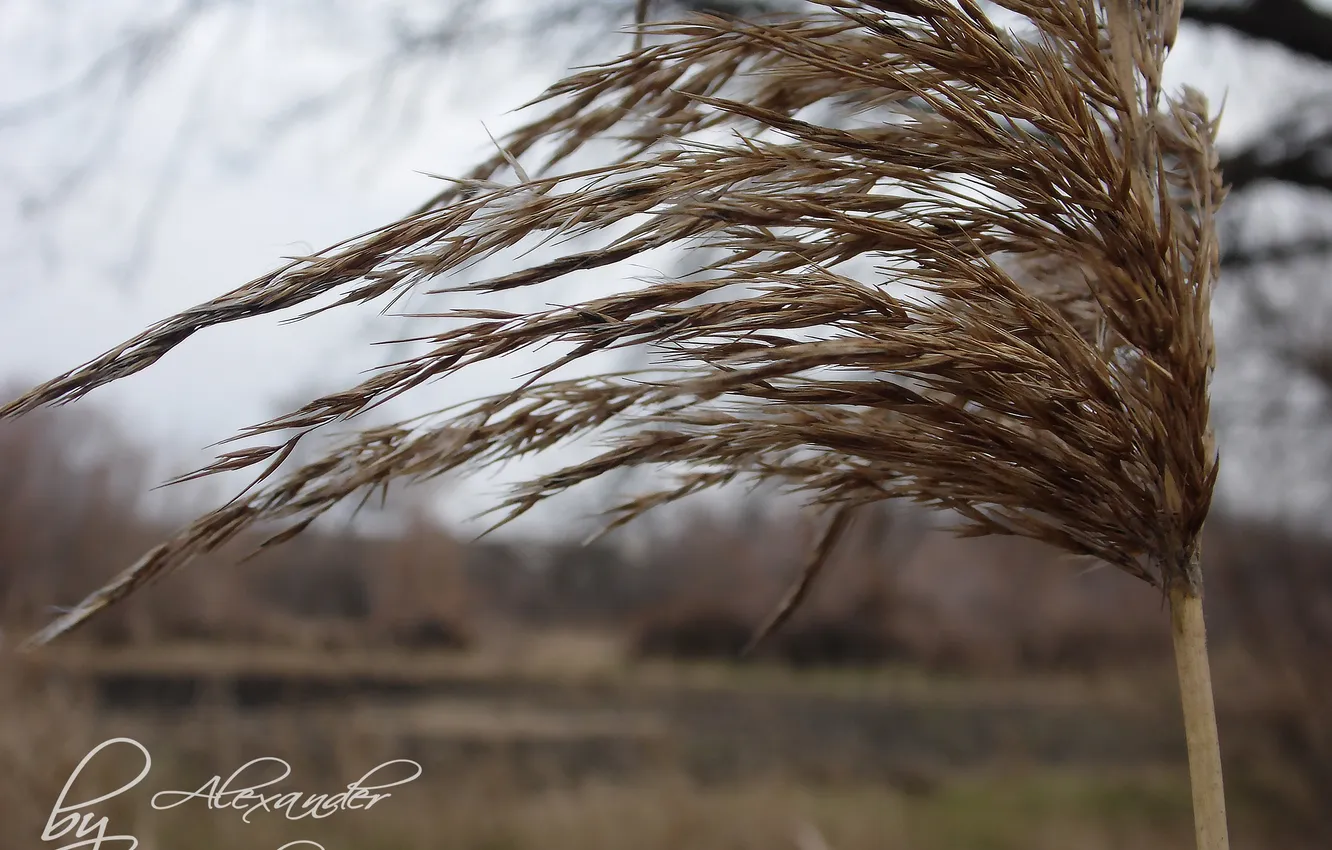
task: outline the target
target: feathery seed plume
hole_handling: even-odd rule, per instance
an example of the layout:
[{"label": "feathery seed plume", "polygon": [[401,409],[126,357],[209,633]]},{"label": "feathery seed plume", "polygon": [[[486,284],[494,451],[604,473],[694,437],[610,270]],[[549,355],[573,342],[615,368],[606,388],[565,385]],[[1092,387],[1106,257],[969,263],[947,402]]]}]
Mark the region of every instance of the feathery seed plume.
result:
[{"label": "feathery seed plume", "polygon": [[[1215,216],[1224,194],[1213,144],[1216,127],[1197,91],[1166,97],[1160,75],[1179,20],[1178,0],[998,0],[1008,28],[972,0],[814,0],[815,13],[744,21],[705,16],[646,28],[635,50],[608,64],[575,72],[542,95],[545,114],[503,140],[501,151],[402,220],[289,265],[167,320],[0,409],[0,418],[68,400],[148,367],[198,330],[335,297],[336,305],[386,303],[433,281],[449,292],[483,294],[541,286],[670,246],[720,251],[705,275],[664,280],[563,307],[517,312],[467,307],[440,312],[455,323],[425,340],[427,350],[239,435],[273,442],[226,453],[196,475],[260,467],[260,482],[236,500],[196,520],[36,637],[45,643],[138,587],[255,526],[286,525],[270,542],[286,540],[336,504],[389,485],[541,452],[610,427],[615,436],[601,455],[523,484],[502,503],[505,521],[577,484],[626,466],[660,466],[674,475],[665,488],[616,507],[611,528],[672,500],[741,479],[773,482],[835,512],[823,553],[856,506],[899,496],[956,512],[966,534],[1020,534],[1113,564],[1169,594],[1178,627],[1201,640],[1199,538],[1218,470],[1207,405],[1213,352],[1209,307],[1218,267]],[[371,428],[289,474],[274,474],[302,438],[434,379],[555,341],[569,348],[511,391],[394,426]],[[552,379],[553,371],[599,353],[643,344],[670,355],[674,371]],[[537,238],[587,246],[480,282],[450,286],[451,273]],[[595,168],[561,168],[596,140],[618,141],[619,154]],[[1200,847],[1224,847],[1224,809],[1199,813]],[[818,120],[822,106],[859,121]]]}]

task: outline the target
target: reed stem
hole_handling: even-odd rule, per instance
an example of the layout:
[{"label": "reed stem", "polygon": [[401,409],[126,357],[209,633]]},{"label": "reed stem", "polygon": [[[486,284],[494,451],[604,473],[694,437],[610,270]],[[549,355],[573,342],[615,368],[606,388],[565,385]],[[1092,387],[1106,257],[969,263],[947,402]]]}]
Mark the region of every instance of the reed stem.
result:
[{"label": "reed stem", "polygon": [[1172,588],[1169,593],[1173,639],[1184,719],[1192,796],[1197,850],[1228,850],[1229,846],[1219,741],[1208,657],[1201,595],[1184,586]]}]

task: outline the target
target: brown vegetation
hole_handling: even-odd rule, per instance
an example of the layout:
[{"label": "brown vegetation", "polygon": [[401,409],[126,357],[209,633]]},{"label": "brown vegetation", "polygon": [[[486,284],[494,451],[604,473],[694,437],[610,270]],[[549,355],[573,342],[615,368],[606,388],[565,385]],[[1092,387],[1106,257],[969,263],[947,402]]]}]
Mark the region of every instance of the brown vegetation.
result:
[{"label": "brown vegetation", "polygon": [[[1195,545],[1210,503],[1215,467],[1206,393],[1212,364],[1209,306],[1218,253],[1213,217],[1222,198],[1210,117],[1199,93],[1165,98],[1160,75],[1179,17],[1174,3],[1143,13],[1125,1],[1005,4],[1026,20],[1022,32],[1000,27],[970,4],[828,2],[821,11],[764,24],[704,17],[659,30],[667,39],[562,81],[544,95],[550,112],[512,134],[499,154],[444,192],[423,212],[273,273],[177,316],[0,408],[0,416],[18,415],[139,372],[200,329],[303,305],[332,292],[344,303],[380,300],[539,238],[589,237],[600,245],[462,288],[478,294],[538,285],[668,246],[715,245],[726,254],[705,273],[571,306],[520,314],[486,308],[484,301],[438,316],[458,325],[428,338],[429,351],[246,432],[245,437],[285,435],[274,445],[236,449],[199,474],[261,466],[276,478],[203,517],[149,553],[41,636],[47,640],[155,578],[259,527],[281,522],[283,542],[345,499],[470,466],[530,455],[614,425],[629,426],[606,453],[521,487],[502,506],[510,518],[583,481],[626,466],[663,466],[679,473],[677,483],[612,511],[612,527],[661,504],[740,479],[759,478],[844,510],[900,496],[953,510],[966,533],[1018,534],[1101,559],[1151,583],[1199,591]],[[573,346],[516,389],[434,417],[371,430],[285,475],[277,468],[306,435],[437,377],[554,342]],[[554,370],[633,345],[654,346],[678,369],[551,380]],[[824,127],[795,117],[802,108],[848,102],[883,119],[863,128]],[[630,144],[611,164],[562,174],[552,171],[580,148],[613,136]],[[535,179],[518,161],[548,140],[557,144]],[[716,147],[693,142],[695,132],[734,129],[743,141]],[[876,262],[877,280],[859,281],[845,265],[862,257]],[[512,187],[496,182],[507,167],[520,178]]]},{"label": "brown vegetation", "polygon": [[[765,633],[798,607],[859,507],[901,497],[954,512],[958,534],[1024,536],[1116,567],[1163,592],[1170,606],[1200,850],[1228,848],[1221,763],[1205,635],[1199,546],[1218,467],[1208,408],[1213,355],[1210,307],[1219,258],[1215,217],[1223,196],[1212,118],[1200,93],[1164,96],[1161,75],[1179,23],[1179,3],[1096,0],[1000,4],[1023,18],[1024,29],[1001,27],[972,2],[825,0],[821,13],[762,23],[703,17],[659,31],[667,39],[557,83],[546,95],[551,113],[514,133],[500,154],[418,213],[166,320],[82,367],[41,385],[0,410],[3,418],[76,397],[147,367],[201,328],[294,307],[342,289],[341,303],[377,300],[537,238],[592,236],[602,244],[465,287],[483,293],[537,285],[662,249],[708,243],[726,252],[702,277],[688,277],[570,306],[516,313],[471,306],[439,316],[462,323],[427,339],[432,347],[351,388],[244,431],[243,437],[278,436],[277,444],[230,451],[195,476],[265,466],[255,486],[156,547],[37,636],[44,644],[164,574],[276,523],[286,527],[259,545],[286,543],[343,500],[478,464],[511,460],[619,425],[611,449],[519,487],[501,506],[509,520],[578,484],[618,469],[653,465],[677,472],[675,483],[612,510],[610,528],[696,492],[751,478],[799,492],[832,517]],[[279,469],[305,435],[470,365],[556,342],[572,346],[515,389],[438,416],[370,429],[289,473]],[[530,178],[517,158],[544,141],[558,144],[544,168],[609,135],[631,142],[629,156],[583,171]],[[642,371],[552,380],[559,368],[632,345],[654,346],[679,366],[664,376]],[[811,123],[804,109],[832,102],[853,103],[881,119],[862,129]],[[855,259],[873,258],[877,278],[868,283],[843,268]],[[700,144],[694,134],[721,128],[737,135],[725,145]],[[507,166],[520,178],[511,188],[494,179]],[[711,297],[736,286],[746,291],[730,301]]]},{"label": "brown vegetation", "polygon": [[[220,675],[222,656],[235,656],[234,688],[189,684],[195,724],[245,724],[210,712],[209,699],[276,710],[375,698],[414,702],[435,677],[465,676],[481,694],[514,691],[507,678],[547,670],[554,683],[517,692],[529,709],[565,712],[569,680],[587,677],[590,703],[605,711],[624,698],[626,714],[660,697],[627,679],[618,698],[605,685],[638,649],[650,655],[731,660],[796,571],[814,529],[777,511],[751,510],[728,522],[701,511],[655,532],[647,563],[631,563],[605,545],[590,560],[582,547],[462,543],[418,520],[398,538],[353,539],[319,528],[242,566],[232,563],[244,550],[218,552],[206,569],[189,570],[108,612],[70,645],[92,654],[6,681],[11,776],[25,777],[5,790],[7,805],[35,816],[56,779],[42,753],[68,748],[62,768],[103,729],[123,732],[124,715],[101,717],[101,700],[135,709],[170,706],[192,677]],[[1015,540],[959,540],[925,531],[917,514],[854,527],[807,604],[758,654],[754,676],[773,664],[921,669],[993,683],[1012,676],[1129,676],[1136,703],[1159,691],[1159,660],[1168,640],[1160,620],[1160,596],[1115,570],[1089,570],[1048,548]],[[1212,573],[1209,599],[1228,761],[1243,805],[1287,846],[1319,846],[1332,831],[1319,795],[1329,780],[1332,697],[1325,686],[1332,542],[1263,523],[1215,521],[1206,541]],[[162,529],[139,518],[128,490],[142,461],[103,421],[66,411],[0,427],[0,601],[5,635],[21,634],[53,604],[68,604],[59,581],[96,584],[120,551],[130,551]],[[785,707],[774,697],[702,708],[670,696],[684,710],[731,718],[722,735],[769,723],[787,749],[764,737],[721,759],[753,760],[760,751],[781,780],[752,772],[727,780],[724,800],[752,799],[756,808],[824,792],[789,790],[791,770],[806,778],[847,775],[846,748],[826,737],[802,750],[792,736],[812,715],[847,734],[866,735],[885,724],[915,739],[927,761],[976,736],[990,698],[949,696],[946,705],[974,706],[955,717],[927,707],[916,720],[878,702],[852,712],[814,685],[792,680],[793,693],[807,695]],[[573,745],[556,759],[570,775],[541,785],[592,820],[609,816],[601,807],[638,806],[637,797],[606,799],[596,784],[615,772],[671,763],[668,780],[649,773],[633,793],[696,811],[708,805],[681,769],[715,782],[725,765],[636,742],[598,755]],[[856,744],[868,763],[887,759],[890,787],[918,788],[916,754],[901,762],[890,739],[865,738]],[[594,630],[630,650],[628,659],[562,640],[558,630]],[[514,628],[531,634],[516,645],[513,663],[473,661]],[[518,820],[547,805],[515,787],[503,793]],[[866,672],[830,683],[835,693],[862,693],[876,675]],[[69,456],[94,427],[112,454]],[[728,832],[711,814],[696,825],[701,846]],[[445,666],[432,660],[461,634],[470,649]],[[1040,744],[1019,737],[1026,752],[1068,753],[1069,742]],[[1080,722],[1110,728],[1093,702],[1079,705]],[[1040,704],[1042,687],[1027,679],[1009,691]],[[165,648],[196,647],[171,665],[154,661]],[[873,772],[834,793],[866,796]],[[512,777],[537,767],[496,764],[481,768]],[[410,655],[421,655],[421,669],[386,675]],[[199,758],[220,770],[232,757],[219,750]],[[361,664],[350,651],[375,647],[387,653]],[[1121,730],[1110,749],[1125,752],[1136,734]],[[524,552],[541,551],[544,570],[526,569]],[[317,736],[331,738],[347,721],[331,718]],[[184,750],[184,740],[162,738],[161,752]],[[1037,843],[1030,833],[1009,824],[997,828]],[[1036,711],[1031,723],[1061,729],[1056,723]],[[272,737],[250,744],[257,749],[283,746]],[[329,671],[317,672],[311,648]],[[377,668],[387,683],[370,686]],[[7,657],[5,676],[19,675]]]},{"label": "brown vegetation", "polygon": [[[449,535],[418,518],[399,537],[376,541],[334,531],[307,534],[278,559],[268,552],[239,565],[246,541],[210,554],[177,582],[161,585],[92,625],[88,639],[100,646],[176,642],[240,643],[462,647],[470,633],[459,548]],[[153,544],[168,526],[143,519],[136,508],[145,456],[101,417],[46,413],[0,427],[0,625],[10,641],[49,619],[52,612],[76,603],[77,588],[100,584],[110,569]]]}]

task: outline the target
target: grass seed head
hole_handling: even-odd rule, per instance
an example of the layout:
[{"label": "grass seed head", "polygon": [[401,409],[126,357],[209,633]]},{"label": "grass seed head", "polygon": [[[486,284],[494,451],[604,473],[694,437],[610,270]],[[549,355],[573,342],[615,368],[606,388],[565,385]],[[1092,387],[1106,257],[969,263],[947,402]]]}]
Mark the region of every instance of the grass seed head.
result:
[{"label": "grass seed head", "polygon": [[[1214,360],[1208,307],[1219,260],[1213,219],[1224,194],[1213,145],[1215,126],[1199,93],[1164,96],[1160,76],[1179,10],[1168,3],[1119,0],[1002,0],[1006,29],[970,0],[822,0],[814,14],[752,22],[706,17],[651,28],[644,46],[608,64],[575,72],[542,95],[543,115],[503,140],[501,151],[402,221],[312,255],[174,317],[1,408],[0,417],[71,399],[148,367],[197,330],[301,306],[332,293],[338,305],[388,301],[431,282],[474,295],[553,284],[576,272],[612,266],[658,248],[711,248],[721,256],[701,275],[681,276],[564,307],[517,312],[457,308],[419,354],[239,435],[272,438],[272,445],[226,453],[199,474],[260,467],[260,481],[235,501],[198,519],[38,637],[47,640],[144,583],[252,527],[280,523],[297,531],[339,502],[379,491],[395,479],[419,479],[544,451],[612,425],[615,439],[600,455],[521,485],[503,502],[504,522],[576,484],[628,466],[663,466],[675,476],[661,491],[623,503],[609,515],[613,527],[665,503],[742,478],[772,482],[839,511],[887,498],[908,498],[956,512],[965,534],[1019,534],[1104,560],[1160,587],[1197,586],[1196,547],[1217,472],[1208,418],[1208,381]],[[517,388],[453,411],[364,432],[289,473],[275,474],[298,440],[438,377],[555,341],[567,347]],[[622,373],[553,380],[553,372],[588,356],[640,344],[670,354],[672,375]],[[480,259],[504,254],[535,237],[581,247],[493,278],[451,287],[449,276]],[[619,152],[594,168],[568,169],[570,157],[599,140],[618,140]]]}]

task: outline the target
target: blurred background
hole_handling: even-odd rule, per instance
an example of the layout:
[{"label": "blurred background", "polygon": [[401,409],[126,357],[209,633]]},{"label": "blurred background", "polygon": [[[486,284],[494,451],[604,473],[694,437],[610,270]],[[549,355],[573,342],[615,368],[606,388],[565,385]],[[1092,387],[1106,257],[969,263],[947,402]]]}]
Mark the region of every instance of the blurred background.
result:
[{"label": "blurred background", "polygon": [[[228,478],[153,488],[212,459],[210,445],[390,360],[424,321],[407,316],[457,297],[417,295],[393,314],[336,310],[296,324],[252,321],[194,338],[143,374],[100,390],[78,404],[0,424],[0,849],[33,846],[69,772],[98,741],[129,734],[154,753],[150,779],[106,808],[147,848],[277,846],[300,837],[334,848],[756,848],[1014,848],[1190,848],[1190,806],[1165,608],[1159,595],[1127,577],[1018,540],[950,538],[947,518],[889,504],[858,522],[805,609],[748,660],[735,656],[799,569],[816,529],[791,504],[763,493],[724,492],[582,547],[599,505],[651,482],[620,476],[479,540],[476,513],[536,467],[518,465],[399,493],[356,519],[337,517],[248,562],[237,545],[164,580],[46,652],[18,657],[13,644],[187,522],[248,483]],[[280,263],[398,218],[495,148],[491,142],[532,115],[514,111],[566,72],[628,50],[634,0],[4,0],[0,19],[0,398],[82,363],[166,315],[227,291]],[[1332,3],[1322,0],[1189,1],[1168,82],[1196,86],[1225,109],[1220,136],[1227,182],[1214,413],[1223,455],[1220,491],[1204,543],[1209,621],[1236,848],[1332,846],[1332,249]],[[199,787],[260,755],[288,759],[294,770],[283,789],[334,792],[388,758],[418,760],[424,775],[371,812],[346,812],[312,824],[188,808],[152,812],[151,791]],[[387,420],[473,397],[526,371],[513,363],[433,388],[373,415]],[[664,256],[573,281],[563,304],[644,276],[688,272],[698,257]],[[649,10],[663,20],[700,10],[752,16],[802,7],[800,0],[658,1]],[[134,768],[107,756],[98,776],[125,778]]]}]

